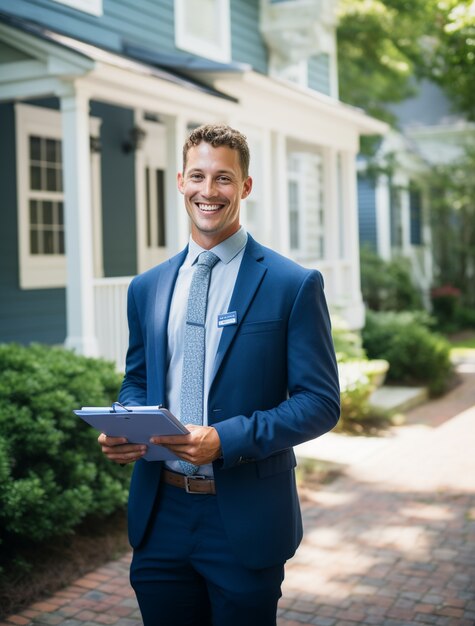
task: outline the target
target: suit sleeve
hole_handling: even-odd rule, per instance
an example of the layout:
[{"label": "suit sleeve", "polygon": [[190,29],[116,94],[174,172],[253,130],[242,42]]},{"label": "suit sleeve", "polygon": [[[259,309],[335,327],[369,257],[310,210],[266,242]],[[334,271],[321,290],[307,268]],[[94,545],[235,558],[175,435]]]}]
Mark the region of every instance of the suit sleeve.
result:
[{"label": "suit sleeve", "polygon": [[129,331],[129,343],[126,360],[126,370],[119,396],[119,401],[125,405],[136,405],[141,406],[147,404],[147,389],[145,348],[143,334],[134,294],[134,287],[135,281],[132,281],[128,289],[127,306],[127,312]]},{"label": "suit sleeve", "polygon": [[332,429],[337,423],[340,412],[340,400],[338,372],[331,334],[330,319],[323,290],[323,279],[319,272],[313,271],[305,276],[288,317],[287,356],[288,399],[270,410],[256,411],[250,416],[238,415],[214,425],[220,437],[223,457],[222,468],[228,468],[243,462],[260,460],[280,451],[317,437]]}]

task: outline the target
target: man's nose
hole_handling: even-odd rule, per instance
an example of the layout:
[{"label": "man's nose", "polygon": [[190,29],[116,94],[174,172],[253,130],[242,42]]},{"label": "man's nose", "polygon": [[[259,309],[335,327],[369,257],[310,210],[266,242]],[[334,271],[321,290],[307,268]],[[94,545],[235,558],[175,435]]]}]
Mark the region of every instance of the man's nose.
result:
[{"label": "man's nose", "polygon": [[207,197],[211,197],[215,195],[216,189],[216,184],[214,179],[210,177],[211,178],[206,178],[204,181],[203,192],[201,193]]}]

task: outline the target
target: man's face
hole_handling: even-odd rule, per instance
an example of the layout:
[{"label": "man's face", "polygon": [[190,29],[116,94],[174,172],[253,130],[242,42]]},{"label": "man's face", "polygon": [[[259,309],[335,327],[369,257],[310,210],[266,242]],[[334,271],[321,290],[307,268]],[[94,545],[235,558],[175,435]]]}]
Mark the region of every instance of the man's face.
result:
[{"label": "man's face", "polygon": [[194,241],[206,249],[210,249],[233,234],[239,229],[240,211],[240,201],[248,196],[252,187],[252,179],[248,177],[244,179],[241,169],[238,151],[227,146],[214,147],[204,141],[188,150],[186,168],[183,174],[179,173],[177,178],[179,191],[184,195],[185,206],[192,223],[192,236]]}]

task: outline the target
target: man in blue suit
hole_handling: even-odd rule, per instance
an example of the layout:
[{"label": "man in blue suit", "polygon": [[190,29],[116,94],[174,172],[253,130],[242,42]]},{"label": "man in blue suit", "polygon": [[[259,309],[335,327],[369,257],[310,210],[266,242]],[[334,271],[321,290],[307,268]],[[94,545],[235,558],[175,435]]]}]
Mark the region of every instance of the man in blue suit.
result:
[{"label": "man in blue suit", "polygon": [[104,453],[116,463],[136,462],[131,484],[129,503],[129,537],[134,550],[130,579],[137,595],[145,626],[274,626],[285,561],[294,555],[302,536],[302,524],[294,474],[296,462],[292,447],[329,431],[340,417],[338,376],[321,273],[306,269],[258,243],[240,227],[240,201],[250,194],[253,180],[248,176],[249,152],[245,136],[225,125],[207,125],[193,130],[184,147],[183,172],[178,174],[178,183],[191,223],[190,243],[183,252],[131,281],[128,297],[129,344],[125,376],[119,400],[128,405],[164,405],[180,418],[180,398],[190,381],[183,371],[186,313],[190,285],[201,253],[210,249],[218,258],[211,272],[206,313],[206,346],[202,389],[203,413],[198,424],[190,423],[188,435],[151,438],[151,443],[164,445],[197,471],[189,475],[181,461],[149,462],[141,459],[146,449],[120,438],[98,437]]}]

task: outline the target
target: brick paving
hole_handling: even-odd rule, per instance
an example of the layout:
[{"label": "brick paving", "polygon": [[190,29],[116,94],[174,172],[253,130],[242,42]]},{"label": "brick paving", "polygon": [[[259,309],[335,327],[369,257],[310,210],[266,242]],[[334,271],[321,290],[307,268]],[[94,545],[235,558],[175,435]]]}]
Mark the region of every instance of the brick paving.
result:
[{"label": "brick paving", "polygon": [[[408,425],[392,433],[393,440],[366,458],[345,467],[343,475],[335,481],[316,490],[302,489],[305,539],[297,554],[287,566],[278,620],[278,626],[352,626],[356,624],[383,626],[475,626],[475,453],[475,371],[463,374],[463,383],[441,400],[430,402],[408,413]],[[72,585],[2,622],[0,626],[97,626],[101,625],[138,626],[142,624],[134,596],[128,582],[129,554],[79,579]]]}]

